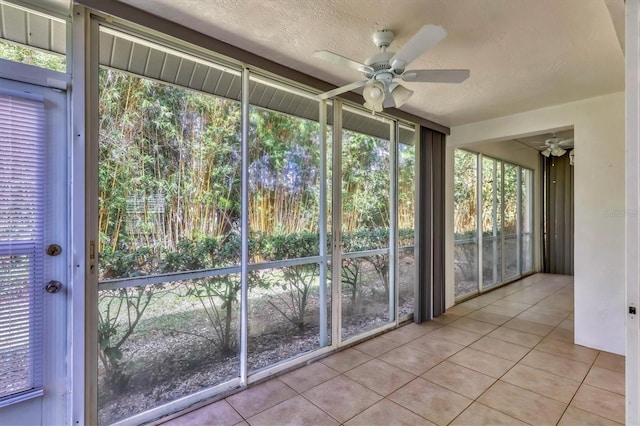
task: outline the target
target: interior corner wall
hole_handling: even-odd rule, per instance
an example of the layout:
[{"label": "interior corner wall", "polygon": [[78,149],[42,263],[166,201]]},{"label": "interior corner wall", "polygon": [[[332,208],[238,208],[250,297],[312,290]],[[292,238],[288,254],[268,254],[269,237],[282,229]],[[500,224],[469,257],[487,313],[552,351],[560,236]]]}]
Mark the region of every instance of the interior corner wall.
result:
[{"label": "interior corner wall", "polygon": [[447,216],[447,294],[453,294],[453,184],[453,150],[457,147],[473,148],[475,141],[491,142],[529,136],[573,127],[575,143],[575,171],[574,202],[575,206],[574,247],[575,343],[623,355],[625,348],[625,237],[624,233],[625,197],[625,126],[624,91],[602,96],[465,125],[452,127],[448,140],[446,218]]}]

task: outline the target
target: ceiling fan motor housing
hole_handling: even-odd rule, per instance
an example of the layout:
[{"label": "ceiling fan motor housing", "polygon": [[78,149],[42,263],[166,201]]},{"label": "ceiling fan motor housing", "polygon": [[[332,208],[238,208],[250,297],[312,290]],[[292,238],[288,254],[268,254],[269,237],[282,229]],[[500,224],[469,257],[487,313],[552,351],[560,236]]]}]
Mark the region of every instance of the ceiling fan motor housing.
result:
[{"label": "ceiling fan motor housing", "polygon": [[384,29],[375,32],[372,37],[374,43],[378,48],[382,49],[386,49],[390,45],[394,38],[394,33],[390,30]]},{"label": "ceiling fan motor housing", "polygon": [[[391,68],[389,61],[394,54],[393,52],[388,52],[384,51],[371,56],[365,60],[364,64],[373,68],[373,72],[366,72],[364,73],[367,78],[372,78],[382,71],[390,70]],[[389,73],[392,79],[394,75],[390,71]]]}]

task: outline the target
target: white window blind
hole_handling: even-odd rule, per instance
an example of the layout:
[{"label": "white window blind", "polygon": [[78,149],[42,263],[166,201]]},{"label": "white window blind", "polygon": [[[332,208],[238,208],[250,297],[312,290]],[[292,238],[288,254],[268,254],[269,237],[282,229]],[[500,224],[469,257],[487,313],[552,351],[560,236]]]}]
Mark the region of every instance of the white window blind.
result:
[{"label": "white window blind", "polygon": [[0,406],[23,394],[40,389],[42,385],[43,282],[44,252],[43,234],[44,230],[45,182],[44,104],[42,100],[19,94],[0,92]]}]

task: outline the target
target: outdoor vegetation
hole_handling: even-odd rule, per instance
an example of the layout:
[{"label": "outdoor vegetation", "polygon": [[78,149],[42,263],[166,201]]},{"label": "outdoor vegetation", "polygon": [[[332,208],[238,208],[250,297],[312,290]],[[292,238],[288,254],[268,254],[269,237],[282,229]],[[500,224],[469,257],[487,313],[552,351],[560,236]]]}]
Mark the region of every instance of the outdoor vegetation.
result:
[{"label": "outdoor vegetation", "polygon": [[[99,408],[102,421],[114,421],[239,376],[241,261],[241,110],[238,102],[163,84],[111,70],[100,69],[99,263],[100,267],[99,314]],[[331,293],[330,268],[320,256],[320,158],[319,123],[251,106],[248,167],[249,263],[249,301],[248,370],[256,371],[330,343]],[[341,270],[345,336],[352,336],[389,321],[389,233],[390,143],[385,140],[345,130],[343,145],[343,250],[347,252],[376,251],[344,260]],[[413,246],[413,147],[403,147],[400,153],[399,200],[400,245]],[[411,313],[413,282],[401,284],[401,312]],[[321,289],[320,268],[328,268],[326,287]],[[404,280],[414,279],[406,266],[400,273]],[[403,255],[404,264],[413,264],[412,252]],[[327,299],[323,307],[321,292]]]},{"label": "outdoor vegetation", "polygon": [[[498,160],[482,156],[480,168],[478,154],[458,149],[454,156],[454,210],[455,254],[455,288],[456,298],[471,294],[478,291],[478,266],[479,250],[482,250],[482,267],[483,287],[487,288],[520,274],[518,251],[518,232],[528,236],[530,224],[522,218],[529,217],[530,202],[528,200],[531,182],[521,176],[529,176],[529,170]],[[518,211],[518,197],[520,197],[523,211]],[[506,276],[502,277],[502,263],[504,259]],[[482,246],[478,247],[478,235],[482,235]],[[501,251],[504,241],[504,257]]]},{"label": "outdoor vegetation", "polygon": [[26,64],[37,66],[59,72],[66,72],[66,60],[64,57],[50,53],[37,50],[32,48],[23,47],[0,39],[0,58],[3,59]]},{"label": "outdoor vegetation", "polygon": [[[99,419],[102,424],[114,422],[171,401],[239,377],[241,264],[241,109],[238,101],[211,96],[108,69],[99,70],[99,280],[98,307]],[[247,278],[249,288],[248,365],[250,373],[331,343],[331,263],[320,256],[320,190],[321,184],[319,126],[317,122],[251,106],[248,162],[249,270]],[[388,140],[343,130],[342,233],[343,260],[341,270],[344,339],[395,320],[389,316],[390,278],[390,144]],[[413,307],[414,275],[414,146],[400,144],[398,177],[399,315],[411,314]],[[0,41],[0,57],[63,72],[66,68],[65,58]],[[326,211],[329,232],[332,202],[328,198]],[[327,170],[327,194],[331,194],[331,170]],[[331,252],[332,235],[328,232],[326,254]],[[324,267],[327,281],[319,280]],[[331,148],[326,163],[331,165]]]}]

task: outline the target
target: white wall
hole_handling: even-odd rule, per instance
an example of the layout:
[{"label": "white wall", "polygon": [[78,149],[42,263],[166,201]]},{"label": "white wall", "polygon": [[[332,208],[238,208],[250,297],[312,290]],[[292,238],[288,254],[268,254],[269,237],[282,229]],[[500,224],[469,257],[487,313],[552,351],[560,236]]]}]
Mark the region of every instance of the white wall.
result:
[{"label": "white wall", "polygon": [[[625,146],[624,93],[620,92],[598,97],[452,128],[448,139],[449,155],[453,148],[467,146],[473,150],[473,143],[478,141],[491,142],[574,128],[575,150],[575,180],[574,193],[575,215],[574,225],[575,313],[575,343],[619,354],[625,354],[625,286],[624,281],[625,237],[624,232]],[[453,303],[453,231],[452,224],[447,224],[447,234],[452,235],[447,241],[447,303]],[[452,156],[448,159],[447,194],[453,191]],[[453,215],[453,199],[447,197],[446,216],[450,222]]]},{"label": "white wall", "polygon": [[[495,158],[509,162],[518,165],[532,169],[537,169],[540,163],[539,158],[539,151],[533,148],[513,140],[505,140],[497,142],[483,142],[468,144],[464,145],[464,148]],[[448,145],[453,151],[453,146]]]}]

